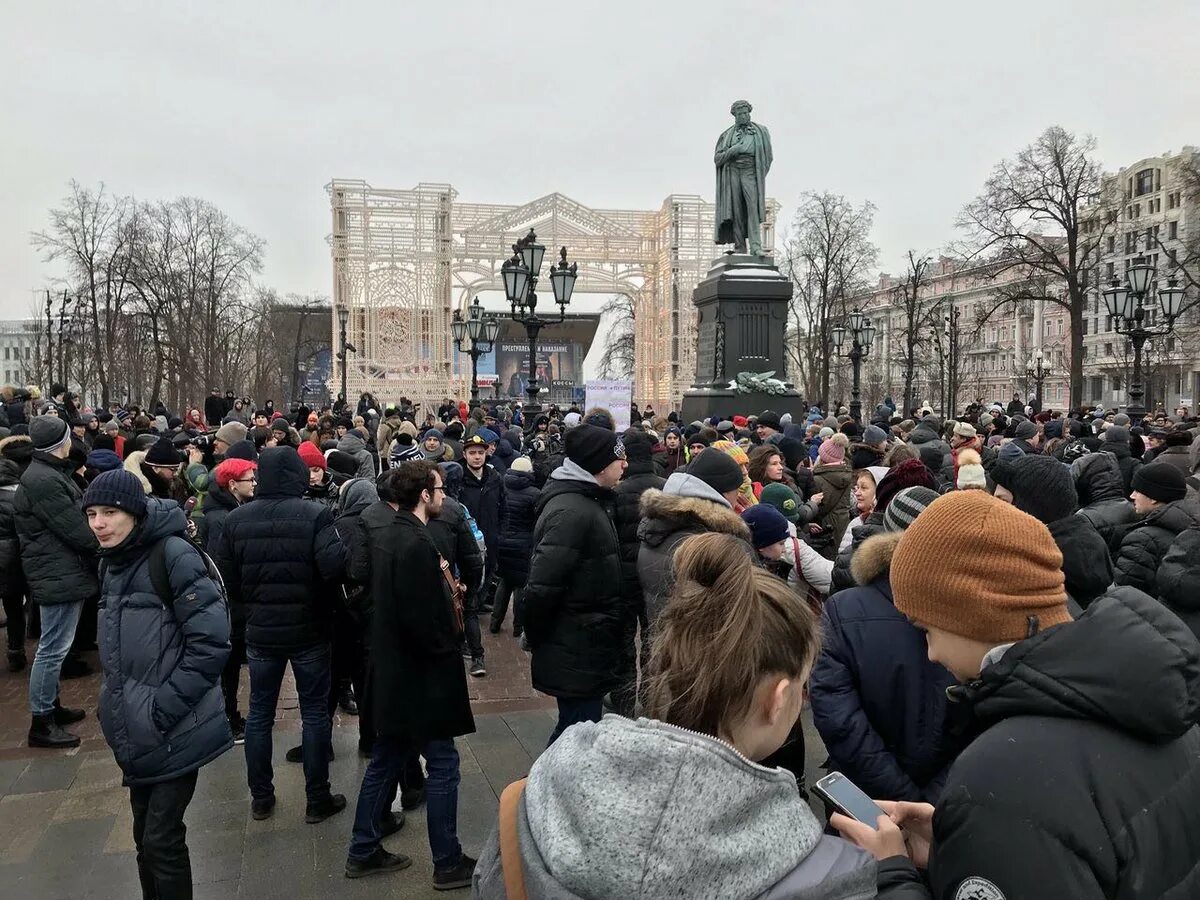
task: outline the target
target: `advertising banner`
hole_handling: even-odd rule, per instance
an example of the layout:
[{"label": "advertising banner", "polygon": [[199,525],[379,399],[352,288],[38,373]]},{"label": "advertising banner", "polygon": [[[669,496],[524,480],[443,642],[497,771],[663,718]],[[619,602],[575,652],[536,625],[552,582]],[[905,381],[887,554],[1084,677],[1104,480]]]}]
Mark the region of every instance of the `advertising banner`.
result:
[{"label": "advertising banner", "polygon": [[630,426],[630,413],[633,385],[632,381],[604,380],[586,381],[585,408],[603,407],[612,413],[617,431],[622,432]]}]

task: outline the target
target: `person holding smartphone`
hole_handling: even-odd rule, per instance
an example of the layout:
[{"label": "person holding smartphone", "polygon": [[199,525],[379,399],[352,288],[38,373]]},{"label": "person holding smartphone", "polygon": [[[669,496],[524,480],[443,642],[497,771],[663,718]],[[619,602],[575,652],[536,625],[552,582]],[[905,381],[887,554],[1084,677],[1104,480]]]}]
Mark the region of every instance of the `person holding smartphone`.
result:
[{"label": "person holding smartphone", "polygon": [[[1186,625],[1157,600],[1129,586],[1113,587],[1073,622],[1067,610],[1061,555],[1045,524],[982,491],[959,491],[936,499],[907,529],[892,558],[891,580],[896,608],[927,635],[930,659],[947,667],[960,682],[947,691],[972,740],[951,768],[938,805],[877,802],[886,814],[869,824],[838,814],[830,820],[842,834],[880,859],[880,885],[904,891],[899,896],[962,900],[1017,898],[1149,898],[1200,896],[1200,677],[1200,643]],[[923,886],[916,868],[927,867],[933,894]]]}]

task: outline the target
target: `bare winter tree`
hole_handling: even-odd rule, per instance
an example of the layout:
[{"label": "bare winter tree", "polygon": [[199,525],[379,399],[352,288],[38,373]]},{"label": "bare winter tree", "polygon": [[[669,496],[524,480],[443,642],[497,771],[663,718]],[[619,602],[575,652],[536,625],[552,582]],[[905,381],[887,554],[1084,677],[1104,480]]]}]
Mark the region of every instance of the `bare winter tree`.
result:
[{"label": "bare winter tree", "polygon": [[611,323],[605,339],[603,353],[598,365],[598,372],[601,378],[621,380],[631,378],[634,372],[635,348],[635,302],[633,296],[623,293],[612,296],[601,308],[602,319],[607,317]]},{"label": "bare winter tree", "polygon": [[1098,262],[1105,237],[1116,225],[1110,198],[1103,195],[1101,165],[1095,157],[1096,141],[1090,136],[1077,136],[1058,126],[1052,126],[1012,159],[999,162],[985,184],[984,191],[963,209],[956,224],[967,233],[966,256],[988,263],[992,279],[999,279],[995,305],[982,318],[1001,308],[1026,299],[1043,299],[1067,308],[1070,322],[1070,407],[1078,407],[1082,402],[1083,326],[1090,271]]},{"label": "bare winter tree", "polygon": [[810,192],[803,195],[789,233],[782,240],[781,270],[793,280],[794,293],[789,315],[789,329],[796,337],[788,346],[794,381],[808,398],[829,402],[831,362],[833,358],[831,326],[845,311],[845,299],[866,291],[868,276],[877,259],[878,251],[869,238],[875,207],[868,201],[856,207],[842,195]]},{"label": "bare winter tree", "polygon": [[894,288],[891,307],[900,311],[902,318],[898,335],[900,339],[898,352],[894,350],[901,363],[904,382],[902,415],[906,415],[915,404],[913,385],[915,376],[921,364],[921,355],[929,340],[929,312],[931,305],[923,293],[931,259],[910,249],[907,253],[905,279]]}]

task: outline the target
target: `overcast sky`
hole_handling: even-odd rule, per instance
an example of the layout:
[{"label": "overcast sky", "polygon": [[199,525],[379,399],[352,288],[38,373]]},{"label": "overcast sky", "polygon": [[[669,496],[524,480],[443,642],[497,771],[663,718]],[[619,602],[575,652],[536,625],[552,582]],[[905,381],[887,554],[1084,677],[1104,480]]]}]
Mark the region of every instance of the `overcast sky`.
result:
[{"label": "overcast sky", "polygon": [[1200,1],[1162,0],[1148,5],[1104,0],[897,3],[892,0],[766,3],[662,2],[370,2],[33,3],[4,0],[0,43],[0,169],[4,177],[0,223],[0,317],[26,316],[32,294],[53,276],[28,241],[73,178],[150,200],[192,194],[212,201],[269,242],[261,279],[283,291],[330,293],[329,206],[323,187],[331,177],[362,178],[377,186],[407,188],[421,181],[452,183],[466,201],[521,203],[555,190],[598,207],[657,208],[669,192],[713,194],[713,140],[730,122],[729,103],[744,96],[772,134],[775,158],[767,189],[791,211],[803,190],[827,190],[874,202],[881,268],[899,271],[906,248],[932,252],[952,238],[955,213],[981,186],[991,167],[1053,123],[1097,135],[1103,160],[1111,167],[1200,140]]}]

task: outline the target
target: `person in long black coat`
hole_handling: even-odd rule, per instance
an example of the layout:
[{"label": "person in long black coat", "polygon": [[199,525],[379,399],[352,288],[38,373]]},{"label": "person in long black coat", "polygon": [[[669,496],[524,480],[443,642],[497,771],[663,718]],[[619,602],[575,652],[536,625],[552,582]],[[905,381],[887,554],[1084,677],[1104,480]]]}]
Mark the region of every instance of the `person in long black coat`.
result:
[{"label": "person in long black coat", "polygon": [[434,865],[435,886],[466,885],[475,861],[463,854],[456,832],[459,761],[453,738],[475,732],[459,645],[460,634],[439,553],[426,525],[440,513],[444,490],[440,471],[432,461],[411,460],[390,471],[379,481],[380,502],[368,506],[358,518],[366,540],[354,543],[347,574],[369,591],[372,614],[370,641],[371,680],[376,728],[373,756],[363,778],[346,869],[350,877],[406,867],[408,861],[382,849],[379,824],[390,803],[400,776],[411,753],[418,752],[426,759],[429,836]]},{"label": "person in long black coat", "polygon": [[498,571],[499,577],[489,629],[493,635],[499,633],[508,610],[510,595],[513,603],[513,635],[518,638],[522,633],[523,590],[528,577],[529,563],[533,547],[533,533],[536,522],[535,507],[541,492],[536,484],[531,460],[524,455],[513,459],[512,464],[504,474],[505,500],[505,524],[500,536],[498,551]]},{"label": "person in long black coat", "polygon": [[1104,540],[1111,556],[1117,553],[1125,528],[1133,519],[1134,509],[1124,485],[1124,481],[1117,458],[1111,453],[1090,452],[1080,457],[1071,464],[1071,471],[1074,479],[1080,507],[1078,515],[1090,521]]},{"label": "person in long black coat", "polygon": [[644,597],[638,575],[637,564],[641,543],[637,533],[641,519],[640,500],[646,490],[663,488],[667,480],[658,474],[653,455],[653,442],[643,430],[630,428],[624,435],[627,468],[621,482],[616,486],[614,520],[617,529],[621,566],[621,591],[625,615],[622,638],[622,655],[619,673],[621,684],[612,694],[613,707],[620,715],[633,716],[636,698],[637,631],[640,624],[642,631],[642,659],[648,661],[648,626]]}]

